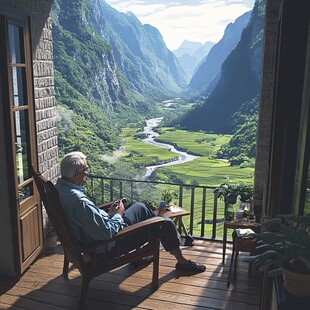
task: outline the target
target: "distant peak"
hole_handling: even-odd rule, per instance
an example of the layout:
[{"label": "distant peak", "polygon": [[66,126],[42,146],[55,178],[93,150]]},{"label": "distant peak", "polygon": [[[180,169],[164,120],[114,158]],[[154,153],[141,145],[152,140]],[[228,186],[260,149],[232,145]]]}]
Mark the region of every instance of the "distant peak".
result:
[{"label": "distant peak", "polygon": [[195,50],[196,50],[204,45],[200,42],[196,42],[188,40],[185,39],[181,44],[178,49],[183,48],[189,48]]}]

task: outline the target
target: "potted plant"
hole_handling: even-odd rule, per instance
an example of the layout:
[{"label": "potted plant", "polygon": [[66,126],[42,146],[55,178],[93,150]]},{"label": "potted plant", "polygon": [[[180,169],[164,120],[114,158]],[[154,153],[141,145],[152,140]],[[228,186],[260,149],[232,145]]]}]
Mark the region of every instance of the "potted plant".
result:
[{"label": "potted plant", "polygon": [[[241,202],[240,207],[242,209],[242,214],[245,204],[248,204],[247,211],[249,212],[252,196],[253,198],[253,186],[247,183],[233,184],[224,183],[214,190],[217,192],[217,197],[224,200],[225,204],[225,216],[226,220],[232,220],[235,215],[234,204],[236,204],[238,196]],[[241,213],[241,218],[243,217]]]},{"label": "potted plant", "polygon": [[254,207],[253,202],[253,196],[254,192],[253,185],[248,183],[240,183],[238,186],[238,191],[240,199],[240,213],[242,209],[243,211],[243,217],[247,218],[252,221],[255,221]]},{"label": "potted plant", "polygon": [[248,183],[241,183],[237,185],[238,191],[238,193],[240,197],[240,201],[244,203],[250,202],[250,201],[253,197],[254,190],[253,189],[253,185]]},{"label": "potted plant", "polygon": [[232,184],[222,183],[219,187],[214,190],[217,192],[217,197],[225,200],[223,201],[229,204],[235,204],[237,200],[238,192],[238,188],[236,184]]},{"label": "potted plant", "polygon": [[167,205],[171,205],[169,204],[171,203],[173,199],[178,197],[178,195],[176,191],[172,191],[171,189],[166,189],[168,190],[163,190],[161,197],[164,202],[166,202]]},{"label": "potted plant", "polygon": [[234,218],[235,212],[233,205],[237,202],[238,192],[238,187],[236,184],[232,184],[222,183],[219,187],[214,190],[215,193],[217,193],[217,197],[224,200],[225,204],[225,219],[227,220],[231,220]]},{"label": "potted plant", "polygon": [[287,291],[293,295],[301,297],[310,297],[310,214],[301,216],[290,214],[280,215],[274,218],[270,218],[262,223],[263,229],[267,227],[269,229],[259,234],[252,234],[257,240],[258,245],[256,248],[258,254],[256,255],[244,258],[245,261],[252,262],[262,271],[265,270],[269,271],[269,274],[274,276],[282,273],[284,278],[284,285]]}]

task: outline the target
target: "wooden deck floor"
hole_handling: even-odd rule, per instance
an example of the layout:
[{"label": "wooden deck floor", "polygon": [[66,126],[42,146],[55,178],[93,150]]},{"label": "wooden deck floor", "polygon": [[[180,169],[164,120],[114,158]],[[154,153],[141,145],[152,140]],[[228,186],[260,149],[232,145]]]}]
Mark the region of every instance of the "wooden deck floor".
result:
[{"label": "wooden deck floor", "polygon": [[[128,265],[122,267],[98,277],[91,282],[86,301],[85,308],[90,310],[103,309],[173,309],[177,310],[188,309],[204,309],[251,310],[258,309],[259,305],[260,281],[259,274],[255,271],[250,279],[247,274],[247,264],[242,262],[239,257],[237,276],[233,281],[228,289],[226,285],[232,246],[228,245],[226,266],[221,263],[222,243],[209,242],[197,240],[193,247],[182,247],[187,258],[206,264],[207,270],[202,274],[190,275],[178,272],[174,269],[175,259],[163,250],[160,255],[160,271],[159,287],[157,291],[153,292],[150,285],[152,265],[137,270]],[[55,254],[45,255],[38,259],[21,278],[17,283],[11,283],[7,280],[0,279],[0,309],[23,309],[41,310],[55,309],[77,309],[81,280],[77,270],[72,270],[69,275],[69,280],[65,280],[61,275],[63,258],[62,254]]]}]

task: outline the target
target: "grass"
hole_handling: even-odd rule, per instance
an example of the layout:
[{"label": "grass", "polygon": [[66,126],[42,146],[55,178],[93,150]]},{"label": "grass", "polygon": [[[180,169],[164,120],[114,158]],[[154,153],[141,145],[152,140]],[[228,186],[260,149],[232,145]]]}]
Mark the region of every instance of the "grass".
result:
[{"label": "grass", "polygon": [[[178,148],[190,153],[202,156],[194,160],[182,164],[163,167],[156,169],[156,175],[159,180],[171,182],[171,176],[175,176],[185,184],[198,184],[201,186],[207,186],[216,187],[223,183],[228,181],[238,183],[240,182],[253,183],[254,177],[254,168],[241,168],[238,166],[230,166],[229,161],[215,159],[215,155],[222,145],[228,142],[231,137],[230,135],[224,135],[208,134],[200,132],[192,132],[181,130],[176,130],[169,128],[160,128],[161,135],[158,141],[175,145]],[[178,156],[166,149],[144,143],[140,140],[135,140],[134,135],[138,133],[138,129],[128,128],[124,128],[122,134],[125,144],[125,159],[136,165],[148,166],[171,160]],[[194,194],[194,206],[193,235],[200,235],[201,230],[202,212],[202,188],[196,188]],[[214,201],[213,189],[208,189],[206,199],[206,213],[205,236],[211,236],[212,230],[213,209]],[[190,211],[192,192],[189,187],[183,191],[183,207]],[[224,216],[224,202],[219,200],[218,204],[217,219],[223,220]],[[168,188],[167,185],[158,185],[156,191],[152,193],[156,195],[156,203],[160,202],[160,194],[163,190]],[[217,237],[221,238],[223,233],[223,221],[217,224]],[[184,217],[184,224],[189,228],[189,217]],[[179,191],[179,186],[172,186],[172,190]],[[175,203],[178,204],[178,199],[176,199]]]},{"label": "grass", "polygon": [[[186,184],[190,184],[195,180],[199,185],[210,186],[217,186],[227,181],[239,183],[240,182],[253,183],[254,177],[254,168],[241,168],[238,166],[231,166],[227,161],[214,158],[216,152],[220,149],[221,145],[228,142],[231,136],[227,135],[208,134],[199,132],[192,132],[181,130],[172,130],[168,128],[161,128],[160,142],[174,144],[179,148],[191,153],[199,154],[200,158],[182,164],[163,167],[156,170],[158,178],[167,181],[167,173],[176,175]],[[134,164],[149,166],[159,163],[172,160],[178,156],[164,148],[146,144],[140,140],[136,140],[133,136],[139,131],[130,127],[123,130],[122,136],[125,142],[125,157]]]},{"label": "grass", "polygon": [[215,155],[222,145],[228,142],[231,137],[230,135],[223,135],[209,134],[198,132],[190,132],[182,130],[171,130],[164,128],[160,137],[160,141],[166,143],[172,143],[178,147],[190,153],[194,153],[202,156],[188,163],[160,168],[157,171],[158,176],[162,176],[163,173],[167,171],[176,175],[183,179],[184,183],[189,184],[194,180],[198,182],[199,185],[216,186],[227,181],[228,179],[233,182],[246,182],[251,183],[254,179],[254,168],[241,168],[238,166],[232,166],[225,160],[214,159]]},{"label": "grass", "polygon": [[156,146],[144,143],[142,140],[138,139],[138,140],[133,137],[140,131],[138,129],[130,128],[124,128],[122,132],[122,137],[125,142],[125,158],[131,162],[135,165],[149,166],[166,162],[176,159],[178,155],[169,151],[168,149],[161,148]]},{"label": "grass", "polygon": [[231,135],[226,135],[208,134],[200,132],[193,132],[182,130],[175,130],[167,128],[160,128],[161,135],[157,140],[161,142],[168,143],[172,144],[176,146],[180,149],[186,150],[187,152],[202,156],[209,156],[214,155],[221,145],[229,142]]}]

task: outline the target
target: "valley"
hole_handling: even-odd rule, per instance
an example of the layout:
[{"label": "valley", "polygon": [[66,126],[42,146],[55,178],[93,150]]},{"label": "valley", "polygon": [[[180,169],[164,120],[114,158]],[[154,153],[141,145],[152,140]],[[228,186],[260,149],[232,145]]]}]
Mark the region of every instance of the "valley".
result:
[{"label": "valley", "polygon": [[142,140],[144,143],[154,145],[163,148],[167,149],[171,152],[178,155],[178,157],[171,161],[164,163],[156,165],[148,166],[146,168],[146,172],[145,177],[149,176],[157,169],[161,167],[165,167],[173,165],[178,165],[186,162],[191,161],[199,157],[194,155],[188,154],[187,152],[178,150],[171,144],[159,142],[156,141],[160,134],[155,131],[157,126],[163,121],[163,117],[157,117],[159,118],[148,119],[145,126],[143,132],[148,136]]},{"label": "valley", "polygon": [[231,135],[213,134],[209,134],[201,132],[194,132],[183,130],[179,130],[172,127],[159,127],[158,131],[161,134],[156,137],[156,141],[175,146],[178,151],[182,151],[191,154],[195,154],[198,158],[177,164],[173,161],[177,160],[178,155],[172,152],[166,147],[161,147],[154,144],[147,144],[141,139],[135,139],[134,136],[139,132],[139,128],[124,128],[122,134],[124,145],[124,157],[127,162],[130,160],[131,164],[136,167],[140,166],[144,172],[145,167],[158,165],[172,161],[173,165],[169,164],[158,167],[154,173],[158,181],[178,181],[185,184],[197,184],[207,186],[217,186],[222,183],[229,181],[234,182],[245,182],[252,183],[254,176],[254,168],[250,167],[242,168],[239,166],[231,166],[227,160],[217,159],[216,154],[222,145],[229,142]]},{"label": "valley", "polygon": [[[159,31],[152,26],[140,22],[135,15],[119,12],[103,1],[75,1],[73,6],[62,0],[56,0],[52,9],[54,45],[55,85],[58,115],[58,141],[60,157],[73,150],[84,150],[92,167],[92,172],[109,177],[142,178],[145,174],[145,168],[163,164],[147,176],[152,180],[185,184],[216,186],[224,182],[253,182],[256,146],[255,142],[258,116],[258,96],[261,62],[262,31],[264,18],[263,0],[256,1],[253,10],[237,18],[235,22],[228,25],[221,40],[212,46],[207,56],[195,71],[190,82],[176,56],[167,47]],[[156,143],[149,144],[143,143],[145,120],[164,116],[164,120],[156,129]],[[173,148],[198,157],[190,161],[174,164],[180,155],[173,152]],[[168,148],[158,147],[157,143],[170,144]]]}]

